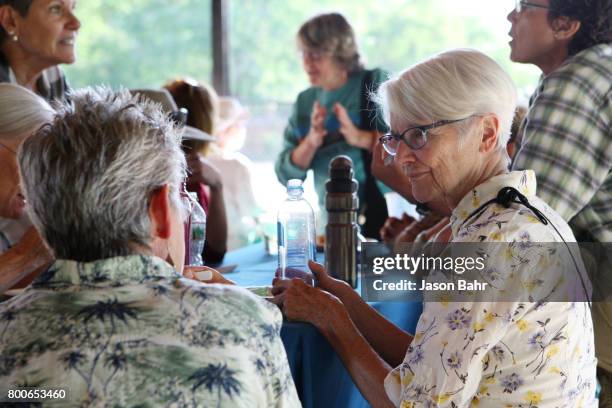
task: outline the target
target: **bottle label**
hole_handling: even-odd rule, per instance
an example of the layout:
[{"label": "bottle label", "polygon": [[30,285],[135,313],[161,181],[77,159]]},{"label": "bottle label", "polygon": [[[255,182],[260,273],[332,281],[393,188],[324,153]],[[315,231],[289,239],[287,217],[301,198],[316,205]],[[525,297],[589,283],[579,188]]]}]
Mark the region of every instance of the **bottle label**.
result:
[{"label": "bottle label", "polygon": [[293,215],[287,223],[286,239],[287,255],[287,267],[298,268],[306,268],[308,271],[307,265],[310,258],[310,242],[308,220],[307,216]]},{"label": "bottle label", "polygon": [[202,253],[204,248],[205,242],[205,232],[206,224],[202,222],[195,222],[192,220],[190,228],[191,231],[189,245],[189,265],[203,265]]}]

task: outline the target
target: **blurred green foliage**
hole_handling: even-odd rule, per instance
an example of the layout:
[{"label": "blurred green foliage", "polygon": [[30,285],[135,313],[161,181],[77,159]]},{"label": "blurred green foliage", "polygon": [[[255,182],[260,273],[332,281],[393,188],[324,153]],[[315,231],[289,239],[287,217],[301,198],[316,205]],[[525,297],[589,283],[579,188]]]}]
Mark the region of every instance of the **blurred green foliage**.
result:
[{"label": "blurred green foliage", "polygon": [[78,3],[76,12],[82,23],[77,46],[78,54],[76,63],[66,68],[68,79],[73,87],[98,84],[105,84],[117,87],[121,85],[130,88],[159,87],[172,78],[185,75],[207,81],[212,71],[211,46],[211,37],[210,0],[128,0],[86,0]]},{"label": "blurred green foliage", "polygon": [[[315,2],[308,0],[229,0],[230,20],[230,81],[232,92],[251,104],[260,104],[266,101],[291,103],[299,91],[308,85],[295,47],[295,32],[304,20],[317,13],[335,10],[345,14],[355,28],[362,53],[369,67],[379,66],[394,74],[435,53],[454,47],[472,47],[488,53],[508,70],[519,87],[530,91],[535,85],[538,73],[532,68],[511,63],[508,58],[509,52],[503,10],[495,19],[502,21],[488,21],[489,16],[476,13],[461,14],[461,8],[470,3],[451,0],[386,0],[382,3],[357,0],[323,0]],[[77,15],[83,21],[78,40],[78,61],[72,66],[66,67],[69,82],[76,87],[93,84],[108,84],[114,87],[121,85],[131,88],[160,86],[169,79],[185,75],[204,81],[210,81],[212,68],[211,49],[211,0],[104,0],[87,0],[78,3]],[[500,0],[490,7],[505,7],[505,2]],[[483,4],[483,0],[471,0]]]}]

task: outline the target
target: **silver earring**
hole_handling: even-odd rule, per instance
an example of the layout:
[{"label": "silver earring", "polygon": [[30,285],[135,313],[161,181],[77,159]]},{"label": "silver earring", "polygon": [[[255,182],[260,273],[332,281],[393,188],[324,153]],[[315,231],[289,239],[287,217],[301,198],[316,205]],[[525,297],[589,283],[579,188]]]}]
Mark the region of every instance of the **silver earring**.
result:
[{"label": "silver earring", "polygon": [[18,42],[18,36],[13,32],[9,32],[8,34],[12,40],[12,41],[17,42]]}]

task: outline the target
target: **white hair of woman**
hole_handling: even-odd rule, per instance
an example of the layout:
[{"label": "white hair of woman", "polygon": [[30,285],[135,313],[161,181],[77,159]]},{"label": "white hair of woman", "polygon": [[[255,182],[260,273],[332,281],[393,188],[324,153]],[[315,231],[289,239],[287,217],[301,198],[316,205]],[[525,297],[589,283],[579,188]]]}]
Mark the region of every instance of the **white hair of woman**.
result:
[{"label": "white hair of woman", "polygon": [[[382,84],[376,97],[382,107],[385,121],[389,124],[391,116],[400,121],[417,125],[431,123],[442,120],[457,120],[479,115],[494,114],[499,122],[499,132],[497,142],[498,150],[509,164],[509,159],[506,152],[506,147],[509,137],[517,99],[517,93],[513,81],[497,62],[479,51],[468,49],[455,49],[438,54],[409,68],[398,76]],[[451,125],[460,129],[469,126],[470,120]]]},{"label": "white hair of woman", "polygon": [[55,112],[47,102],[31,91],[21,86],[7,83],[0,83],[0,139],[8,139],[22,137],[33,131],[44,124],[51,121]]},{"label": "white hair of woman", "polygon": [[71,104],[60,107],[54,121],[40,129],[23,143],[18,156],[25,195],[30,205],[30,215],[34,224],[53,250],[57,258],[87,262],[99,259],[134,254],[137,247],[152,248],[151,220],[148,211],[152,194],[164,186],[168,185],[171,202],[176,209],[182,209],[178,190],[186,175],[184,155],[180,147],[181,132],[157,104],[130,94],[127,90],[116,92],[104,87],[80,89],[71,94]]}]

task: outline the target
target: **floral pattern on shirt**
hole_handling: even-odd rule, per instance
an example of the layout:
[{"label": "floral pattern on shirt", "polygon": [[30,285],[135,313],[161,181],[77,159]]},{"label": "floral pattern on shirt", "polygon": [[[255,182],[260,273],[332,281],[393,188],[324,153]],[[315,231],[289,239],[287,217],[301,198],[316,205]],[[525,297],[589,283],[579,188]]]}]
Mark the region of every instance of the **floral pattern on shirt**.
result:
[{"label": "floral pattern on shirt", "polygon": [[92,406],[253,407],[291,407],[300,405],[280,337],[281,315],[276,307],[242,289],[223,285],[206,285],[183,278],[158,257],[127,256],[86,263],[58,261],[22,294],[0,305],[0,388],[30,387],[67,389],[69,401],[62,401],[61,406]]},{"label": "floral pattern on shirt", "polygon": [[[399,407],[540,407],[594,407],[596,380],[592,322],[588,304],[564,302],[451,302],[426,302],[412,342],[401,365],[390,372],[385,381],[385,387],[391,400]],[[469,218],[473,211],[492,198],[505,186],[514,187],[527,197],[530,203],[546,215],[567,242],[575,241],[567,223],[536,196],[536,181],[532,171],[522,171],[496,176],[478,186],[458,204],[451,218],[454,242],[509,242],[506,253],[495,254],[494,268],[486,271],[498,290],[548,290],[547,276],[539,277],[532,272],[540,270],[543,262],[550,262],[554,270],[555,256],[537,242],[561,242],[554,229],[541,223],[528,208],[512,204],[509,209],[492,203],[477,216]]]}]

